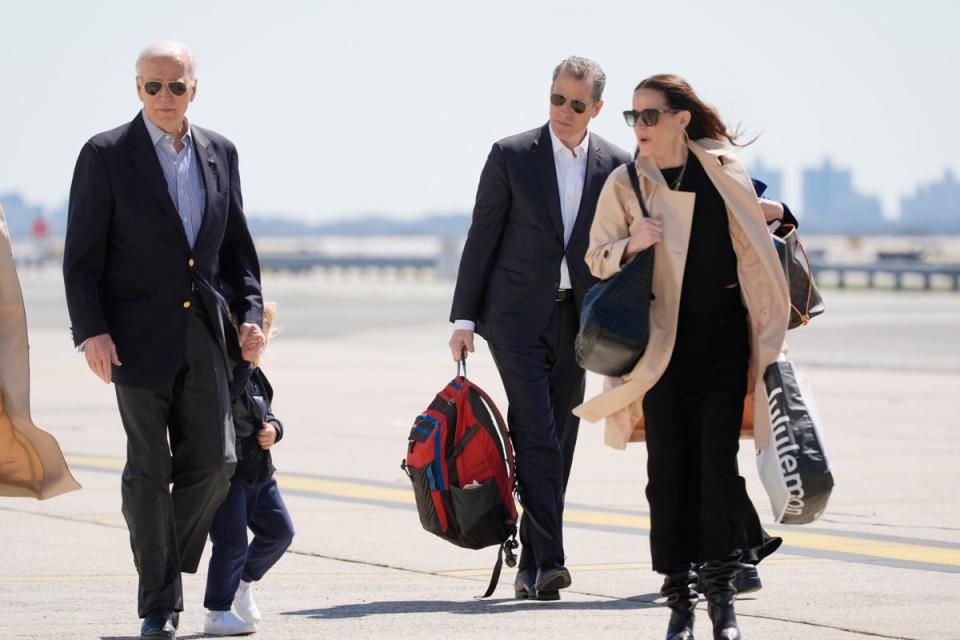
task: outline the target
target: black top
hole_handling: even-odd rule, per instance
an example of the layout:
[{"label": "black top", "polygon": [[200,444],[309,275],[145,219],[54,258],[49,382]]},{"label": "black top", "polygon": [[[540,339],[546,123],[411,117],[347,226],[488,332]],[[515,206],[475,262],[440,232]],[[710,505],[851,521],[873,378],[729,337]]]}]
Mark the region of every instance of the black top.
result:
[{"label": "black top", "polygon": [[[731,242],[728,216],[725,204],[697,158],[691,152],[688,157],[686,170],[678,190],[696,193],[692,225],[682,285],[681,302],[681,313],[685,300],[693,296],[715,293],[738,283],[737,266],[737,257]],[[660,170],[669,186],[679,177],[681,167]]]},{"label": "black top", "polygon": [[264,482],[271,478],[275,470],[270,452],[261,448],[257,440],[257,434],[265,421],[274,426],[277,432],[277,443],[282,439],[284,431],[282,423],[273,415],[271,405],[273,390],[262,370],[244,362],[235,367],[231,389],[232,411],[236,440],[237,467],[234,475],[245,480]]}]

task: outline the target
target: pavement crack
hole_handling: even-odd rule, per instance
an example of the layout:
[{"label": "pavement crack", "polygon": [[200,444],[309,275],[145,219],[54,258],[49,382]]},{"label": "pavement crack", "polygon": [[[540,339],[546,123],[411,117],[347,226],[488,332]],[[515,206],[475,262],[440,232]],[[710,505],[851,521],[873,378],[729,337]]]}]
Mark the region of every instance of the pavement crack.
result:
[{"label": "pavement crack", "polygon": [[858,629],[840,626],[786,618],[765,615],[741,613],[737,612],[737,618],[751,618],[768,620],[833,630],[875,638],[882,638],[886,640],[924,640],[921,638],[885,634]]}]

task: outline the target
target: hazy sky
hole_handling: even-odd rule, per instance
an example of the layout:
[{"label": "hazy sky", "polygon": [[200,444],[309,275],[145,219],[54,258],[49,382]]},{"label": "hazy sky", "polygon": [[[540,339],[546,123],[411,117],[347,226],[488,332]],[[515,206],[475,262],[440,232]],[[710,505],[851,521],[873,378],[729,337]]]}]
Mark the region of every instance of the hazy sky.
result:
[{"label": "hazy sky", "polygon": [[140,48],[152,41],[171,37],[191,44],[199,60],[199,93],[189,112],[192,121],[229,136],[239,147],[246,208],[252,214],[283,213],[306,219],[329,219],[374,212],[407,218],[421,213],[468,210],[473,203],[478,175],[492,141],[546,122],[550,75],[555,64],[572,53],[597,59],[607,72],[606,104],[591,130],[631,150],[634,139],[619,113],[629,106],[633,86],[645,76],[660,72],[680,73],[731,122],[763,136],[742,156],[786,170],[787,198],[797,203],[800,171],[829,155],[837,165],[852,169],[856,187],[881,197],[887,213],[899,211],[899,198],[912,194],[917,183],[939,179],[948,166],[959,174],[958,82],[960,2],[936,1],[610,1],[361,2],[113,1],[0,1],[0,193],[15,190],[36,203],[51,207],[65,200],[76,155],[89,136],[128,121],[138,112],[133,65]]}]

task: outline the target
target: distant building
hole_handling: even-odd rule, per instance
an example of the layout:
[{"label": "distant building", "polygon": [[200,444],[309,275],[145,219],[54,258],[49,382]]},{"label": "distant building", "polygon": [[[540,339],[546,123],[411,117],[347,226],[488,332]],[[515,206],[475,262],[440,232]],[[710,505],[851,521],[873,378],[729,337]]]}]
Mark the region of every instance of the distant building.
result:
[{"label": "distant building", "polygon": [[960,233],[960,184],[949,169],[944,172],[943,179],[939,182],[919,186],[915,195],[901,200],[901,209],[900,228],[905,233],[928,233],[945,232]]},{"label": "distant building", "polygon": [[762,160],[758,160],[755,164],[750,167],[749,172],[750,176],[766,184],[767,188],[763,196],[773,200],[783,200],[784,195],[783,190],[782,172],[764,164]]},{"label": "distant building", "polygon": [[0,203],[3,207],[10,234],[13,239],[24,239],[30,237],[32,227],[36,220],[43,217],[44,212],[41,207],[27,204],[17,193],[0,194]]},{"label": "distant building", "polygon": [[821,167],[803,170],[803,223],[807,229],[820,233],[876,233],[887,229],[889,225],[883,218],[881,204],[878,198],[857,193],[852,186],[851,174],[850,170],[836,169],[828,158]]}]

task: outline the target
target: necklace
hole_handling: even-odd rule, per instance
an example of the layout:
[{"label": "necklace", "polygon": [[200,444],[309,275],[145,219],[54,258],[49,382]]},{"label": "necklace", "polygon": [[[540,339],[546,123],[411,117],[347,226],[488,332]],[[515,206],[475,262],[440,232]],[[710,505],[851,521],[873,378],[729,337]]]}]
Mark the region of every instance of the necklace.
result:
[{"label": "necklace", "polygon": [[683,164],[679,173],[677,177],[669,186],[670,189],[675,191],[679,189],[680,186],[684,177],[688,159],[689,157],[689,151],[685,156]]}]

